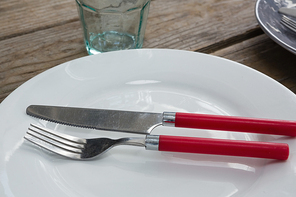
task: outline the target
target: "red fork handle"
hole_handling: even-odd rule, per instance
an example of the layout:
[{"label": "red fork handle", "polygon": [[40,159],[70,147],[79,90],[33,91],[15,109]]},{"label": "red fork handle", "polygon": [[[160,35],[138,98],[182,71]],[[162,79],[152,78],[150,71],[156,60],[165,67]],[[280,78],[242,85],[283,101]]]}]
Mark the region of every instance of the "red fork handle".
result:
[{"label": "red fork handle", "polygon": [[161,151],[179,152],[190,153],[209,154],[234,156],[249,157],[266,158],[270,159],[287,160],[289,155],[289,148],[288,144],[280,143],[261,142],[253,141],[231,140],[218,139],[202,138],[189,137],[169,136],[161,135],[159,137],[158,150]]},{"label": "red fork handle", "polygon": [[193,128],[200,129],[224,130],[229,131],[234,131],[252,133],[257,133],[279,135],[296,136],[296,121],[281,120],[261,119],[249,118],[230,116],[215,115],[203,114],[196,114],[184,113],[177,112],[175,115],[175,119],[173,123],[175,127]]}]

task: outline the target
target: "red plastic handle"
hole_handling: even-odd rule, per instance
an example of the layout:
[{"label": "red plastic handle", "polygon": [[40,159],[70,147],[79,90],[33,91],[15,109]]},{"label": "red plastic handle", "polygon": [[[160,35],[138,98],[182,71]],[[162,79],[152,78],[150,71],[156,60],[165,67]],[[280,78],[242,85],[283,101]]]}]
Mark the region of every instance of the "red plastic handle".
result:
[{"label": "red plastic handle", "polygon": [[175,119],[175,127],[193,128],[202,129],[222,130],[231,131],[235,131],[253,133],[271,134],[278,135],[296,136],[296,121],[278,120],[264,119],[246,118],[242,117],[226,116],[217,115],[201,114],[197,114],[183,113],[177,112]]},{"label": "red plastic handle", "polygon": [[215,139],[205,138],[186,137],[170,136],[159,136],[159,151],[181,152],[192,153],[208,154],[223,155],[233,156],[252,157],[274,159],[283,160],[287,160],[289,155],[289,148],[288,144],[280,143],[261,142],[234,140]]}]

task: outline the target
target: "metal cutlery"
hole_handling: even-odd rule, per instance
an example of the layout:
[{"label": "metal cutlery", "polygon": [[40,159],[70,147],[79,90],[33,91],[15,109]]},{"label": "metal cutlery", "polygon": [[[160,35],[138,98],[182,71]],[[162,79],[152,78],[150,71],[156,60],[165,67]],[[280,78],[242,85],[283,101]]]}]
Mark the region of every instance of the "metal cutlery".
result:
[{"label": "metal cutlery", "polygon": [[99,109],[53,106],[31,105],[26,110],[27,114],[38,118],[67,125],[94,129],[114,131],[143,134],[150,134],[155,127],[160,126],[165,126],[189,128],[202,129],[207,129],[256,133],[279,135],[296,136],[296,121],[263,119],[240,117],[204,114],[175,112],[153,113],[146,112],[124,111]]},{"label": "metal cutlery", "polygon": [[152,150],[176,152],[193,153],[208,154],[221,155],[262,158],[284,160],[288,159],[289,153],[289,145],[282,143],[261,142],[253,141],[231,140],[188,137],[158,135],[148,135],[144,138],[123,138],[117,139],[101,138],[85,139],[68,135],[32,124],[31,124],[24,138],[29,141],[40,147],[42,147],[50,151],[72,159],[83,160],[89,159],[102,154],[113,147],[119,145],[128,145],[141,146],[146,148],[146,150]]},{"label": "metal cutlery", "polygon": [[296,33],[296,21],[295,21],[284,15],[281,20],[281,24],[283,24],[283,25]]},{"label": "metal cutlery", "polygon": [[296,8],[295,7],[291,8],[285,7],[280,7],[278,12],[282,14],[284,14],[290,16],[296,17]]}]

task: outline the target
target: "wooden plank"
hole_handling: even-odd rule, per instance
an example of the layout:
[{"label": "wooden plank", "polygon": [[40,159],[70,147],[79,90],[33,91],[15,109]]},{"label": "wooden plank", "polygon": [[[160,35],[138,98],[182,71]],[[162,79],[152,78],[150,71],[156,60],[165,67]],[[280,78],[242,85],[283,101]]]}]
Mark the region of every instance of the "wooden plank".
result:
[{"label": "wooden plank", "polygon": [[260,36],[256,37],[212,53],[214,55],[222,57],[238,62],[255,69],[267,75],[276,80],[288,88],[296,94],[296,55],[295,55],[278,45],[265,35]]},{"label": "wooden plank", "polygon": [[0,100],[2,100],[17,87],[32,77],[45,70],[67,61],[87,55],[84,45],[81,31],[80,22],[76,21],[62,26],[58,26],[40,31],[0,41]]},{"label": "wooden plank", "polygon": [[0,40],[2,40],[16,36],[55,26],[74,21],[78,21],[78,16],[76,7],[75,0],[52,0],[48,1],[38,0],[0,0],[0,24],[1,28],[0,35]]},{"label": "wooden plank", "polygon": [[255,4],[256,0],[235,0],[237,1],[229,0],[191,0],[181,1],[177,0],[163,1],[158,0],[151,3],[146,32],[146,42],[144,43],[144,47],[151,48],[163,48],[180,49],[194,51],[201,50],[208,47],[215,44],[235,37],[237,41],[242,41],[248,33],[247,32],[257,31],[259,27],[254,14]]},{"label": "wooden plank", "polygon": [[[21,84],[37,74],[49,68],[70,60],[87,55],[84,45],[79,21],[77,19],[77,13],[75,5],[75,1],[69,0],[60,1],[54,0],[48,6],[44,1],[32,0],[21,1],[13,0],[0,1],[0,25],[5,28],[0,33],[2,37],[0,41],[0,101],[4,98],[11,92]],[[201,0],[190,0],[186,1],[172,0],[165,1],[155,0],[151,4],[144,44],[144,48],[163,48],[182,49],[196,51],[211,52],[240,42],[244,40],[262,33],[259,29],[253,13],[254,9],[255,0],[250,1],[238,0],[234,2],[229,0],[218,1],[210,0],[205,1]],[[2,20],[4,15],[7,15],[7,19]]]},{"label": "wooden plank", "polygon": [[[151,1],[151,3],[146,32],[146,37],[144,47],[151,48],[166,48],[190,50],[192,51],[199,50],[215,43],[223,41],[233,37],[243,40],[238,35],[258,29],[258,25],[254,15],[254,9],[256,0],[238,0],[234,1],[230,0],[185,0],[187,1],[171,0],[164,1],[158,0]],[[0,2],[0,24],[2,28],[0,32],[0,40],[60,25],[78,20],[78,16],[74,0],[51,0],[49,4],[39,0],[5,0]]]}]

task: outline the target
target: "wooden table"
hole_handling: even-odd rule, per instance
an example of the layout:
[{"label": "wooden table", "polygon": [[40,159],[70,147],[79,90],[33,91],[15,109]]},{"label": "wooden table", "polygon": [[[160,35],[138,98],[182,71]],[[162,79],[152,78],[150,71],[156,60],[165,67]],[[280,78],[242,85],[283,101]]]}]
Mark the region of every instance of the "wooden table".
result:
[{"label": "wooden table", "polygon": [[[274,43],[260,28],[254,14],[256,0],[188,0],[184,1],[176,0],[152,0],[148,20],[143,48],[164,48],[185,50],[206,53],[226,58],[244,64],[268,75],[281,83],[296,94],[296,56]],[[82,32],[74,0],[53,0],[49,1],[39,0],[0,0],[0,98],[0,102],[9,94],[23,83],[43,71],[67,61],[88,55],[83,42]]]}]

